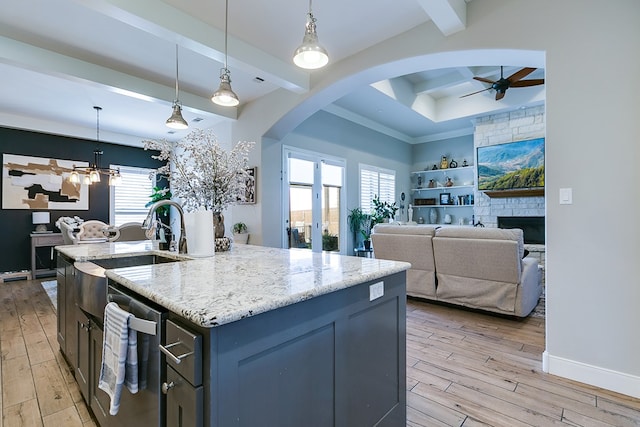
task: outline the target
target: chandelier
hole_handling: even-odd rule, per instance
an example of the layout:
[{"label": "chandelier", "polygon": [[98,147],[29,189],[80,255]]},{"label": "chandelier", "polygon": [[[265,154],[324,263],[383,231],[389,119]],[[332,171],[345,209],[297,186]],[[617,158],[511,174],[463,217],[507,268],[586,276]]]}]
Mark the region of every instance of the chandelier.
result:
[{"label": "chandelier", "polygon": [[[104,168],[100,166],[100,159],[103,153],[103,151],[98,148],[99,140],[99,113],[102,108],[98,106],[93,107],[96,111],[96,123],[97,134],[96,141],[97,145],[95,150],[93,151],[94,159],[92,163],[87,167],[76,167],[75,164],[69,178],[69,182],[76,184],[83,184],[90,185],[101,181],[100,174],[104,175],[109,177],[109,185],[119,185],[122,180],[119,169]],[[81,181],[80,177],[81,173],[83,176]]]}]

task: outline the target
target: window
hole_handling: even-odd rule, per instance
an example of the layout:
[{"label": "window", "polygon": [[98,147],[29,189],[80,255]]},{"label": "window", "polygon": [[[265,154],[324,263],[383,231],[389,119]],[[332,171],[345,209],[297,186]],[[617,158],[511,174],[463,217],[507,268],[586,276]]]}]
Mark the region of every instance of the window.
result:
[{"label": "window", "polygon": [[155,183],[150,177],[150,173],[153,169],[131,167],[129,166],[110,165],[111,168],[119,168],[122,178],[122,184],[110,187],[110,225],[119,226],[128,222],[137,222],[142,223],[148,214],[148,208],[144,205],[149,202]]},{"label": "window", "polygon": [[360,207],[364,213],[372,213],[374,209],[372,201],[375,196],[379,196],[380,201],[385,201],[391,204],[395,202],[395,171],[362,164],[360,166]]}]

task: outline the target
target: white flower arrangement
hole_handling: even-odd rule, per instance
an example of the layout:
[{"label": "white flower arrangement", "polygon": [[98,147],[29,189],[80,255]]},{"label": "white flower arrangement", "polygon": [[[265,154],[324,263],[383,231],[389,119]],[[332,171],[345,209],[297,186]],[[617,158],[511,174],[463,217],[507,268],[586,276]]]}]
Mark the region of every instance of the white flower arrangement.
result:
[{"label": "white flower arrangement", "polygon": [[154,174],[164,176],[169,180],[172,194],[180,198],[183,208],[187,213],[202,209],[214,212],[220,212],[229,206],[235,204],[244,196],[248,162],[248,153],[256,143],[240,140],[229,153],[220,146],[214,133],[210,130],[204,130],[196,129],[188,134],[185,138],[174,144],[166,140],[155,141],[151,140],[143,141],[145,150],[149,149],[161,151],[159,155],[150,157],[168,163],[158,169]]}]

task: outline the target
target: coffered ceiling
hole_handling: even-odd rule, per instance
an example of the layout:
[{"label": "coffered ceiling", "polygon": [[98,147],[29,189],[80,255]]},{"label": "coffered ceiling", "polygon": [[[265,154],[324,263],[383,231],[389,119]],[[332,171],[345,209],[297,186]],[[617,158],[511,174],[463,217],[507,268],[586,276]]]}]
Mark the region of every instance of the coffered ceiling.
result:
[{"label": "coffered ceiling", "polygon": [[[18,1],[0,0],[0,76],[0,125],[59,133],[91,139],[95,137],[95,105],[101,106],[101,134],[108,140],[135,145],[143,138],[179,139],[188,130],[170,134],[164,123],[170,114],[175,92],[175,45],[179,46],[180,97],[186,121],[206,128],[222,121],[237,119],[239,109],[215,106],[209,99],[219,82],[219,71],[224,61],[224,0],[26,0]],[[495,92],[490,90],[465,98],[459,96],[487,88],[487,84],[473,80],[473,75],[498,80],[503,65],[505,77],[525,66],[542,67],[519,56],[510,64],[492,64],[481,58],[467,67],[428,70],[375,83],[354,87],[324,110],[410,143],[422,142],[471,131],[473,117],[495,111],[504,111],[544,102],[544,86],[509,89],[503,101],[495,101]],[[231,0],[229,7],[228,61],[234,90],[242,101],[240,107],[278,89],[303,93],[310,88],[313,73],[295,67],[291,60],[292,53],[301,42],[309,3],[304,0]],[[316,0],[313,4],[320,42],[329,51],[330,65],[431,20],[445,37],[464,30],[470,0],[395,0],[390,8],[388,0]],[[544,70],[540,68],[526,78],[544,78]]]}]

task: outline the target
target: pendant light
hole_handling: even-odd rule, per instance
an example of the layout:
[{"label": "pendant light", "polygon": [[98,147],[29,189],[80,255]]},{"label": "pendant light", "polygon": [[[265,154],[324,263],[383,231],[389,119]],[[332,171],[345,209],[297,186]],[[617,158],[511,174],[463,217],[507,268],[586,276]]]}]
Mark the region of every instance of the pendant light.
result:
[{"label": "pendant light", "polygon": [[220,76],[220,85],[217,91],[212,96],[211,100],[216,104],[223,106],[235,106],[239,105],[239,100],[237,96],[233,91],[231,87],[230,71],[228,69],[227,46],[227,42],[228,34],[227,30],[228,20],[228,0],[226,0],[225,11],[225,47],[224,45],[225,61],[224,68],[221,69]]},{"label": "pendant light", "polygon": [[306,69],[318,69],[323,67],[328,63],[329,59],[327,51],[319,44],[316,29],[316,20],[313,15],[312,10],[312,1],[309,0],[309,11],[307,15],[307,20],[302,44],[294,51],[293,61],[298,67]]},{"label": "pendant light", "polygon": [[168,118],[165,125],[173,129],[183,130],[188,128],[188,124],[182,115],[181,106],[178,95],[179,94],[178,79],[178,46],[176,43],[176,74],[175,89],[176,93],[175,95],[175,99],[173,103],[173,110],[172,115]]},{"label": "pendant light", "polygon": [[[100,165],[100,158],[104,152],[98,148],[100,142],[99,135],[100,128],[99,125],[99,113],[102,108],[98,106],[93,107],[96,111],[96,148],[93,153],[95,158],[89,167],[76,167],[75,164],[69,178],[69,182],[75,184],[81,184],[90,185],[101,181],[100,174],[109,175],[109,185],[115,186],[121,183],[120,169],[102,168]],[[81,182],[80,173],[82,173],[83,177]]]}]

